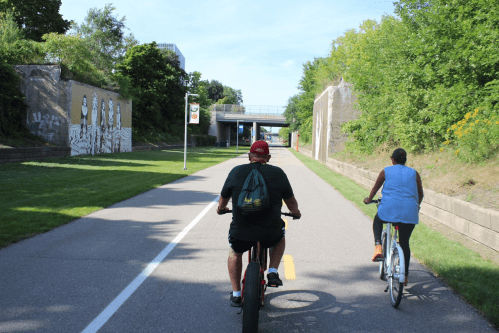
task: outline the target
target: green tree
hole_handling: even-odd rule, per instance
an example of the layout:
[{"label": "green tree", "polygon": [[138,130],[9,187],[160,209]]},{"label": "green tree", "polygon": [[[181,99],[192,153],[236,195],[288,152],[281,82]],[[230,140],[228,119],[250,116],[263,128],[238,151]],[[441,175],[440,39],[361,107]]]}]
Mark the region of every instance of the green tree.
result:
[{"label": "green tree", "polygon": [[223,84],[218,81],[214,80],[210,80],[212,81],[206,81],[206,87],[208,94],[208,98],[212,100],[214,104],[215,103],[224,97],[223,92],[224,92],[224,88]]},{"label": "green tree", "polygon": [[284,115],[286,117],[286,121],[290,124],[290,127],[289,127],[291,131],[295,131],[299,130],[301,124],[301,120],[302,119],[298,118],[297,112],[298,114],[298,108],[297,104],[298,100],[300,97],[300,95],[295,95],[291,97],[290,97],[285,108]]},{"label": "green tree", "polygon": [[4,13],[0,13],[0,57],[9,64],[17,64],[17,65],[29,63],[36,63],[40,61],[45,57],[39,44],[30,40],[25,40],[22,32],[15,22],[15,19],[11,11]]},{"label": "green tree", "polygon": [[223,86],[223,97],[216,102],[216,104],[224,104],[241,105],[243,102],[243,98],[242,93],[240,89],[238,90],[232,88],[228,86]]},{"label": "green tree", "polygon": [[24,101],[25,97],[19,90],[20,79],[12,67],[5,62],[5,60],[0,57],[0,136],[15,136],[21,133],[28,133],[27,129],[25,128],[27,107]]},{"label": "green tree", "polygon": [[284,115],[291,124],[291,128],[293,131],[298,130],[300,131],[300,139],[308,143],[311,139],[313,119],[313,107],[315,96],[324,87],[325,81],[323,80],[318,80],[320,69],[326,64],[326,60],[323,58],[315,58],[313,62],[307,61],[303,66],[303,75],[298,86],[300,93],[292,97],[288,101]]},{"label": "green tree", "polygon": [[206,84],[207,81],[202,81],[200,72],[196,71],[188,74],[188,91],[193,94],[198,94],[199,97],[194,96],[190,97],[190,103],[192,98],[192,101],[200,104],[200,118],[199,125],[195,125],[189,126],[190,134],[208,134],[209,129],[211,120],[210,106],[212,105],[212,101],[209,99]]},{"label": "green tree", "polygon": [[135,131],[141,135],[169,132],[172,136],[180,137],[183,131],[184,117],[184,97],[187,90],[183,83],[187,79],[187,75],[176,61],[170,62],[177,57],[173,56],[168,57],[157,48],[157,43],[152,43],[135,46],[128,50],[123,61],[117,65],[117,74],[122,82],[127,82],[131,88],[127,93],[132,94],[134,111],[132,115],[132,124]]},{"label": "green tree", "polygon": [[85,83],[97,86],[103,88],[107,88],[107,80],[103,72],[96,67],[93,61],[93,55],[87,46],[86,41],[77,36],[52,33],[44,35],[45,42],[42,47],[50,61],[55,62],[61,65],[63,71],[62,75],[67,78],[76,80]]},{"label": "green tree", "polygon": [[59,12],[61,4],[61,0],[32,0],[28,1],[22,0],[0,0],[0,13],[5,13],[8,11],[12,11],[16,22],[19,28],[22,29],[25,38],[39,42],[41,42],[44,34],[53,32],[63,34],[69,29],[71,22],[64,20]]},{"label": "green tree", "polygon": [[73,34],[83,39],[86,43],[89,50],[92,54],[92,60],[96,67],[103,72],[109,82],[111,79],[111,73],[114,71],[116,64],[122,60],[127,50],[139,43],[132,34],[126,34],[127,29],[125,24],[126,20],[124,16],[121,18],[114,14],[116,8],[111,4],[106,4],[103,9],[91,8],[88,12],[84,22],[80,25],[75,24],[73,27]]}]

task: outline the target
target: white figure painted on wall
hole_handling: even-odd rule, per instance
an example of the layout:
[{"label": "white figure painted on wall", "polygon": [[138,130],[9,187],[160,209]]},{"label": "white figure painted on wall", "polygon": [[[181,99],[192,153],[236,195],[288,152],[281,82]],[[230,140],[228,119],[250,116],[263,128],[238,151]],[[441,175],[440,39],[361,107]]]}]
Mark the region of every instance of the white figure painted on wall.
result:
[{"label": "white figure painted on wall", "polygon": [[104,153],[107,152],[106,149],[106,120],[105,105],[105,101],[103,98],[101,101],[101,122],[100,126],[101,130],[100,141],[100,153]]},{"label": "white figure painted on wall", "polygon": [[114,136],[114,103],[112,99],[109,99],[108,106],[109,104],[108,117],[108,134],[109,146],[111,151],[110,152],[114,153],[113,134]]},{"label": "white figure painted on wall", "polygon": [[113,139],[115,148],[115,152],[120,152],[121,146],[121,108],[120,103],[117,104],[116,123],[116,128],[114,133],[114,137]]},{"label": "white figure painted on wall", "polygon": [[98,115],[98,96],[96,92],[92,92],[92,105],[91,124],[92,122],[91,129],[91,154],[93,155],[95,154],[97,149],[98,149]]},{"label": "white figure painted on wall", "polygon": [[83,97],[81,112],[81,128],[80,135],[79,148],[80,154],[88,154],[90,151],[90,134],[88,131],[88,118],[87,120],[88,115],[87,98],[85,94]]}]

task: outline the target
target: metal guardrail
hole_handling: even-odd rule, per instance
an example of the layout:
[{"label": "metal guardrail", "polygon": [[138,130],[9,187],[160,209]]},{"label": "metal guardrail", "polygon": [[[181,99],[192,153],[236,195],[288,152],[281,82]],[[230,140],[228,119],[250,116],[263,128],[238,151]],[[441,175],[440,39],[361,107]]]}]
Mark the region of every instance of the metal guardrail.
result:
[{"label": "metal guardrail", "polygon": [[219,113],[226,115],[234,114],[235,115],[256,115],[279,116],[284,116],[285,106],[266,106],[252,105],[248,106],[242,105],[215,104],[211,106],[210,110]]}]

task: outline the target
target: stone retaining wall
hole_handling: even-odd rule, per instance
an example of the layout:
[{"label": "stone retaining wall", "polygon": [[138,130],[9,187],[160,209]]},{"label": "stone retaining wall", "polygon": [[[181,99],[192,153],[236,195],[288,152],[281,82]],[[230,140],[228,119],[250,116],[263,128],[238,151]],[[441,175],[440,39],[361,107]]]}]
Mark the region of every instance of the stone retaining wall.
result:
[{"label": "stone retaining wall", "polygon": [[[420,213],[457,231],[499,252],[499,212],[490,209],[486,209],[470,203],[438,193],[428,189],[424,189],[424,197],[421,207]],[[372,188],[377,178],[378,173],[358,168],[353,165],[333,159],[328,157],[326,164],[329,169],[346,177],[354,181],[368,190]],[[299,152],[304,155],[312,158],[312,153],[310,150],[300,147]]]},{"label": "stone retaining wall", "polygon": [[19,148],[15,149],[9,148],[0,148],[0,163],[11,163],[28,161],[33,160],[39,160],[48,158],[59,157],[66,157],[71,155],[71,147],[53,147],[47,146],[45,147],[41,147]]}]

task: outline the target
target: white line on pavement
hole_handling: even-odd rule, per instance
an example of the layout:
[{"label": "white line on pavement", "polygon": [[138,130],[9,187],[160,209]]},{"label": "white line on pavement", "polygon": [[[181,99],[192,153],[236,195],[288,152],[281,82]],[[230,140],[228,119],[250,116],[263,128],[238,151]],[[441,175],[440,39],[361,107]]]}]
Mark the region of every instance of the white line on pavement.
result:
[{"label": "white line on pavement", "polygon": [[203,217],[219,200],[219,195],[187,226],[167,245],[161,253],[156,256],[141,273],[98,315],[81,333],[96,333],[109,319],[139,287],[155,269],[168,255],[183,238]]}]

